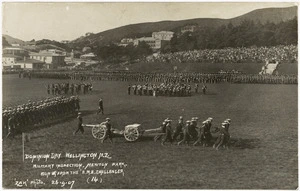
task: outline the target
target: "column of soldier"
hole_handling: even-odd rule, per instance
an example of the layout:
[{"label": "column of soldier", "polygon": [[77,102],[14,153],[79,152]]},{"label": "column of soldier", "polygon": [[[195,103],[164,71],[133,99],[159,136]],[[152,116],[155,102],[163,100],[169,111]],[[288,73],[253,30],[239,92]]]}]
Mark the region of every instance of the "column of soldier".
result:
[{"label": "column of soldier", "polygon": [[91,83],[71,83],[71,85],[68,81],[67,83],[57,83],[49,84],[46,86],[47,90],[47,92],[50,96],[50,94],[54,95],[69,94],[73,95],[75,94],[79,94],[81,91],[84,95],[85,94],[92,91],[93,87]]},{"label": "column of soldier", "polygon": [[[152,73],[130,72],[100,72],[98,73],[90,72],[79,73],[80,79],[84,79],[118,81],[127,81],[150,82],[179,82],[188,83],[192,82],[199,83],[220,83],[224,82],[235,83],[251,83],[274,84],[297,84],[297,75],[266,75],[252,74],[230,73],[216,73],[212,74],[194,73]],[[35,75],[32,77],[46,77],[53,78],[60,79],[65,79],[64,77],[69,74],[61,72],[62,73],[56,72],[53,74],[45,72],[39,75]]]},{"label": "column of soldier", "polygon": [[28,101],[28,103],[20,105],[13,107],[4,108],[2,118],[2,123],[3,135],[7,137],[14,137],[18,133],[26,131],[28,127],[29,128],[47,124],[51,121],[73,114],[75,111],[80,109],[79,99],[77,96],[73,96],[69,97],[59,96],[60,97],[47,98],[47,99],[35,102]]},{"label": "column of soldier", "polygon": [[[160,127],[161,132],[165,135],[159,135],[154,138],[155,142],[156,141],[161,138],[162,140],[161,144],[163,145],[167,142],[174,143],[172,142],[177,142],[177,145],[185,144],[189,145],[191,141],[193,146],[197,146],[195,145],[201,144],[204,146],[209,146],[213,141],[213,147],[217,150],[222,146],[227,148],[230,140],[229,127],[232,119],[227,119],[221,123],[221,127],[216,127],[212,131],[212,124],[213,118],[210,117],[203,121],[201,126],[197,126],[198,118],[194,117],[190,120],[188,120],[184,123],[183,117],[181,115],[177,123],[174,131],[171,125],[172,120],[165,119]],[[218,133],[217,139],[214,142],[213,138],[212,133]]]},{"label": "column of soldier", "polygon": [[186,84],[182,83],[163,83],[158,85],[154,84],[150,84],[136,85],[137,84],[132,85],[132,88],[129,84],[128,89],[128,95],[132,94],[131,93],[131,88],[133,91],[133,95],[138,95],[143,96],[141,95],[150,96],[171,96],[178,97],[191,96],[191,85]]}]

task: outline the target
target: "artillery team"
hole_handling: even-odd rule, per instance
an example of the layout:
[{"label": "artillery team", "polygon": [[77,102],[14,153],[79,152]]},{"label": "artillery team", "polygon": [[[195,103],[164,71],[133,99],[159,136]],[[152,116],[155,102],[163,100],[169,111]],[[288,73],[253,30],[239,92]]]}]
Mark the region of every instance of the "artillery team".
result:
[{"label": "artillery team", "polygon": [[69,97],[59,96],[60,97],[47,98],[47,99],[35,102],[28,101],[28,103],[20,105],[13,107],[4,108],[2,112],[3,113],[2,117],[2,121],[3,135],[7,137],[14,137],[16,133],[24,132],[28,130],[28,128],[35,127],[35,126],[44,125],[57,119],[65,116],[72,115],[80,109],[79,99],[77,96],[73,96]]},{"label": "artillery team", "polygon": [[166,119],[163,122],[160,128],[162,133],[164,133],[164,136],[159,135],[154,138],[155,142],[156,141],[161,138],[162,138],[161,144],[163,145],[167,142],[174,143],[172,142],[177,142],[178,145],[185,144],[189,145],[192,141],[192,145],[196,146],[197,144],[201,144],[204,146],[209,146],[213,139],[212,133],[218,133],[217,138],[212,147],[217,149],[221,146],[228,148],[228,144],[230,139],[229,128],[231,119],[226,119],[221,125],[221,127],[216,127],[212,131],[212,124],[213,118],[210,117],[202,122],[202,126],[197,126],[198,118],[194,117],[190,120],[186,120],[185,124],[181,115],[174,131],[171,126],[172,120]]}]

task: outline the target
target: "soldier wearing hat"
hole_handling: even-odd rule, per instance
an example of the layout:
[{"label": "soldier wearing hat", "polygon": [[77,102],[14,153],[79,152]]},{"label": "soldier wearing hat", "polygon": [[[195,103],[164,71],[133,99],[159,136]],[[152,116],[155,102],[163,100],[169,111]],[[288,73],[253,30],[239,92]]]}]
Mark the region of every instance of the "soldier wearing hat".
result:
[{"label": "soldier wearing hat", "polygon": [[203,83],[202,90],[203,94],[205,95],[206,94],[207,86],[204,84]]},{"label": "soldier wearing hat", "polygon": [[106,118],[106,122],[105,123],[106,129],[105,136],[103,140],[100,142],[105,143],[103,142],[107,139],[109,139],[112,144],[113,142],[112,137],[113,139],[112,126],[110,120],[110,118]]},{"label": "soldier wearing hat", "polygon": [[164,145],[164,144],[167,140],[170,141],[171,145],[173,141],[172,134],[171,120],[167,120],[166,123],[166,127],[164,139],[163,139],[161,144]]},{"label": "soldier wearing hat", "polygon": [[82,135],[84,133],[84,129],[82,125],[83,120],[82,117],[81,112],[79,112],[78,115],[77,120],[78,118],[78,126],[77,130],[73,133],[74,135],[77,134],[78,131],[81,131]]},{"label": "soldier wearing hat", "polygon": [[103,116],[104,113],[103,102],[102,98],[100,98],[98,104],[99,106],[97,114],[99,114],[101,112]]},{"label": "soldier wearing hat", "polygon": [[183,138],[183,131],[184,125],[183,118],[181,115],[178,121],[178,124],[177,125],[173,136],[173,140],[176,140],[179,135],[180,137],[179,141],[180,140],[184,139]]},{"label": "soldier wearing hat", "polygon": [[190,134],[189,129],[191,125],[191,121],[187,120],[186,123],[186,125],[184,129],[183,130],[183,141],[182,139],[179,143],[178,141],[178,145],[183,144],[181,143],[185,143],[189,144],[189,141],[191,138]]},{"label": "soldier wearing hat", "polygon": [[216,148],[217,151],[218,149],[221,145],[225,145],[226,146],[230,136],[226,130],[226,124],[227,123],[223,122],[219,132],[219,135],[214,145],[213,144],[213,148]]}]

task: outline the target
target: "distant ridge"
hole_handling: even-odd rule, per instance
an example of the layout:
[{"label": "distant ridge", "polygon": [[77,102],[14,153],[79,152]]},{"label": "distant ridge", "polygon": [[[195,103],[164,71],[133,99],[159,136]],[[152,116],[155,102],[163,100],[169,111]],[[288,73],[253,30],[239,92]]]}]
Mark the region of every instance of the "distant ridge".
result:
[{"label": "distant ridge", "polygon": [[297,6],[282,8],[268,8],[255,10],[243,15],[233,18],[229,19],[207,18],[200,18],[184,20],[176,21],[168,21],[152,22],[133,24],[128,25],[105,31],[76,39],[69,44],[73,47],[82,47],[83,45],[90,46],[101,46],[109,44],[109,43],[118,41],[126,37],[132,37],[130,38],[152,35],[150,34],[154,31],[169,30],[174,31],[184,26],[189,25],[198,25],[202,27],[217,27],[221,25],[226,25],[230,23],[234,25],[238,25],[245,20],[251,20],[255,22],[260,22],[263,24],[267,22],[276,23],[274,24],[284,21],[290,20],[297,16]]}]

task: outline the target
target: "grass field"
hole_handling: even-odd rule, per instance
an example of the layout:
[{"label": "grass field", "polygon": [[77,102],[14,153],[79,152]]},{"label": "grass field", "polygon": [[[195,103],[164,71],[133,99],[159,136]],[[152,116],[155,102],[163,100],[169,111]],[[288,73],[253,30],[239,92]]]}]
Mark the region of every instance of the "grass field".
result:
[{"label": "grass field", "polygon": [[[156,97],[126,95],[128,82],[105,82],[98,81],[93,83],[94,89],[91,94],[80,96],[84,123],[98,123],[104,121],[105,117],[110,117],[115,128],[123,129],[126,124],[141,123],[144,128],[157,128],[164,119],[168,117],[175,123],[181,114],[185,120],[197,116],[201,122],[208,117],[214,117],[213,126],[219,126],[224,119],[231,118],[232,122],[230,128],[232,138],[230,149],[217,151],[209,147],[204,148],[199,146],[193,147],[184,145],[180,146],[172,145],[161,146],[159,142],[154,142],[149,139],[142,139],[134,143],[127,143],[124,138],[114,138],[114,145],[107,142],[103,144],[92,137],[91,130],[87,128],[85,134],[72,135],[77,123],[75,118],[63,122],[31,133],[31,141],[26,143],[25,154],[37,154],[54,152],[59,153],[69,152],[73,153],[104,152],[110,153],[114,161],[126,162],[128,166],[125,170],[125,176],[104,176],[102,184],[87,184],[85,179],[79,176],[63,177],[62,180],[75,180],[74,188],[128,188],[175,189],[179,188],[202,189],[296,189],[298,185],[298,153],[297,144],[298,134],[297,129],[298,123],[297,116],[297,85],[230,84],[208,84],[208,95],[197,94],[190,97]],[[15,140],[5,139],[3,143],[3,187],[8,188],[14,188],[15,179],[19,180],[39,178],[47,182],[47,179],[37,176],[40,171],[32,169],[32,164],[28,161],[22,162],[22,145],[21,139],[19,135]],[[3,105],[14,105],[25,102],[29,99],[38,100],[47,97],[45,84],[59,80],[31,79],[18,79],[16,75],[4,75],[3,80]],[[96,115],[97,101],[101,96],[104,101],[105,115]],[[68,159],[60,159],[59,163],[70,163]],[[50,185],[45,188],[58,188]],[[84,159],[84,163],[92,161]]]}]

